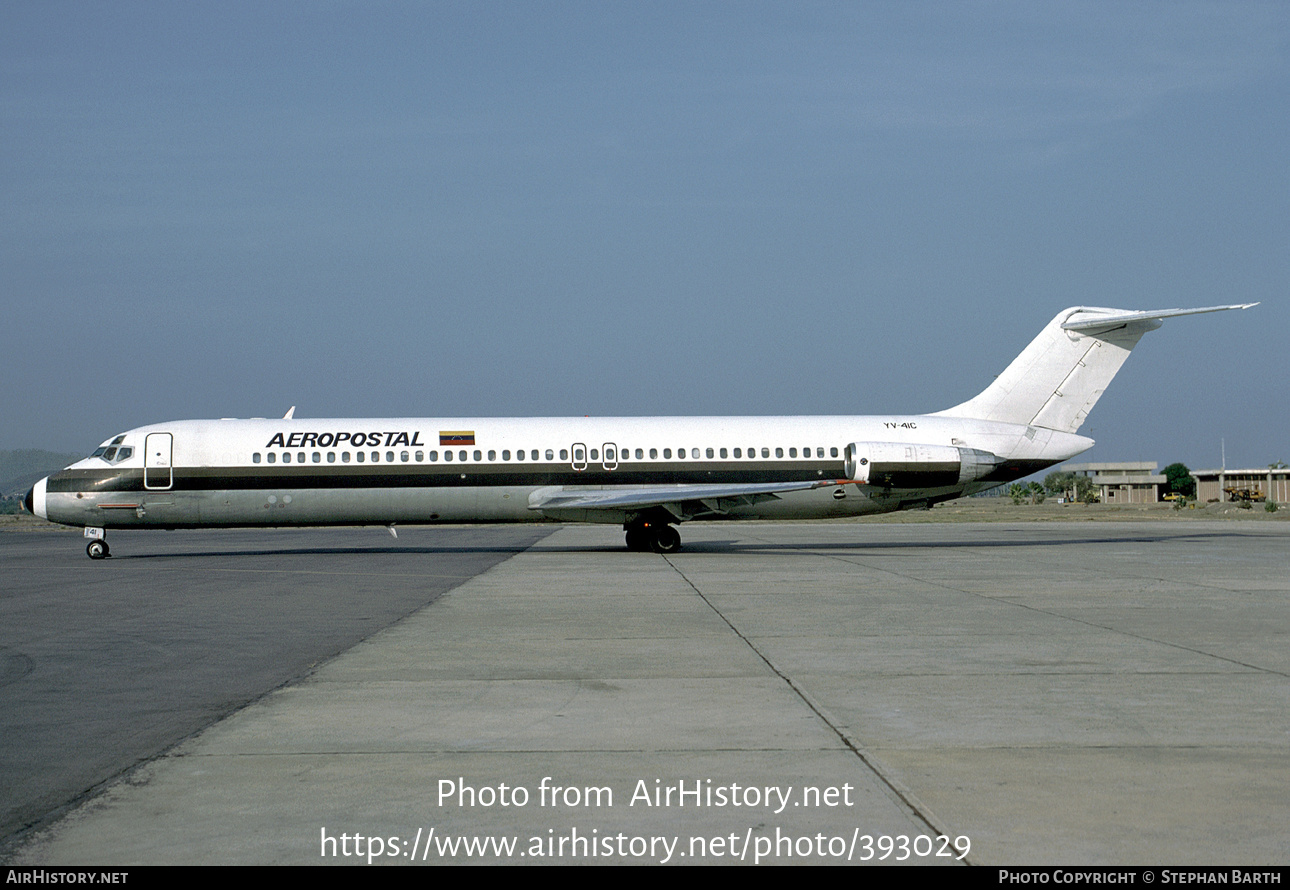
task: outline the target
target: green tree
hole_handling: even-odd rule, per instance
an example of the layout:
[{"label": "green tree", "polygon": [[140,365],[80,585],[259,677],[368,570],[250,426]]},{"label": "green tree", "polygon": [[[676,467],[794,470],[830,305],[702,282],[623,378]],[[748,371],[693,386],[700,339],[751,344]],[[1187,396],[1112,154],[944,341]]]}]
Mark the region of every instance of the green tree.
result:
[{"label": "green tree", "polygon": [[1163,474],[1166,478],[1166,486],[1169,493],[1175,493],[1190,498],[1196,497],[1196,483],[1187,466],[1181,463],[1173,463],[1164,468]]},{"label": "green tree", "polygon": [[1067,471],[1055,471],[1048,474],[1043,481],[1043,487],[1049,494],[1057,496],[1072,496],[1075,484],[1075,473]]},{"label": "green tree", "polygon": [[1095,488],[1091,478],[1087,476],[1068,471],[1054,471],[1046,476],[1043,483],[1044,490],[1051,495],[1064,497],[1070,500],[1077,500],[1087,503],[1094,503],[1096,499]]}]

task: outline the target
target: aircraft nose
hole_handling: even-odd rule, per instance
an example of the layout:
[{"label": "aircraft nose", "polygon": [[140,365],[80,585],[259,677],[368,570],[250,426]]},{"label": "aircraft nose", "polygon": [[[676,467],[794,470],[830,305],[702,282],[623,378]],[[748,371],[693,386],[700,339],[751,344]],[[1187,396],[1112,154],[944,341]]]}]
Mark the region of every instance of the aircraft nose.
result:
[{"label": "aircraft nose", "polygon": [[48,481],[47,476],[36,483],[28,492],[23,500],[23,506],[30,513],[43,519],[47,519],[46,502],[46,488]]}]

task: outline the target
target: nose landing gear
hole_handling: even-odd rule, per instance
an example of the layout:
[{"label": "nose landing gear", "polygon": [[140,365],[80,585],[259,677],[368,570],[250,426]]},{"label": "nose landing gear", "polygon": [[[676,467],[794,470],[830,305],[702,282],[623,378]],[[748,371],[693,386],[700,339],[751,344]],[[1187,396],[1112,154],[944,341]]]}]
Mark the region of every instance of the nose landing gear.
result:
[{"label": "nose landing gear", "polygon": [[89,542],[86,549],[89,558],[97,560],[104,559],[110,555],[110,551],[107,543],[105,539],[96,539]]}]

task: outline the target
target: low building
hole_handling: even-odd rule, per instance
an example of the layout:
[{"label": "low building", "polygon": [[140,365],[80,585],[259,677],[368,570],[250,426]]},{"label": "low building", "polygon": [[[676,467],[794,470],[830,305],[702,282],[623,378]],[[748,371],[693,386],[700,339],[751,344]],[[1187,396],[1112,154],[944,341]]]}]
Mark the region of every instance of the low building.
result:
[{"label": "low building", "polygon": [[1202,503],[1214,501],[1226,502],[1234,500],[1227,490],[1247,491],[1261,495],[1263,499],[1283,503],[1290,502],[1290,468],[1265,468],[1261,469],[1215,469],[1192,471],[1197,481],[1197,500]]},{"label": "low building", "polygon": [[1062,466],[1063,470],[1089,477],[1096,488],[1102,504],[1129,504],[1158,503],[1166,483],[1166,476],[1156,473],[1157,466],[1156,462],[1108,462],[1104,463],[1069,464]]}]

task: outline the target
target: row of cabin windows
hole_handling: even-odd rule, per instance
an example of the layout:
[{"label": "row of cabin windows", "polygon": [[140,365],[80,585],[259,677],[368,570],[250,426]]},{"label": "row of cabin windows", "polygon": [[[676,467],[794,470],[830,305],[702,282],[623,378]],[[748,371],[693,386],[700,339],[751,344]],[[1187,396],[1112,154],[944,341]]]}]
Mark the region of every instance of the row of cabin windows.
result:
[{"label": "row of cabin windows", "polygon": [[[356,451],[352,456],[353,462],[396,462],[396,453],[392,451],[381,452],[374,450],[370,452]],[[323,453],[316,451],[309,453],[283,451],[280,458],[282,463],[306,463],[308,458],[315,464],[323,462]],[[744,448],[710,448],[703,449],[703,456],[709,459],[744,459]],[[468,451],[464,449],[456,452],[445,450],[441,458],[446,462],[471,460],[481,463],[484,459],[482,450]],[[427,457],[430,462],[440,461],[439,451],[417,452],[400,451],[397,456],[398,462],[424,462]],[[605,448],[604,462],[628,461],[633,459],[633,450],[628,448]],[[592,447],[587,453],[581,448],[575,448],[573,460],[577,463],[601,461],[600,450]],[[537,449],[514,451],[514,460],[541,460],[543,452]],[[544,453],[547,462],[556,460],[556,450],[547,448]],[[271,464],[277,462],[279,452],[268,452],[265,461]],[[690,448],[688,452],[689,459],[700,459],[700,448]],[[650,460],[659,460],[659,448],[649,448],[648,455]],[[566,463],[569,459],[569,449],[559,449],[559,460]],[[757,459],[758,448],[746,448],[747,459]],[[773,450],[775,458],[785,458],[785,448],[776,446]],[[799,448],[788,447],[787,452],[788,458],[799,458]],[[821,459],[825,457],[825,447],[814,447],[814,457]],[[645,460],[645,449],[635,448],[634,460]],[[340,452],[340,463],[351,463],[351,452]],[[674,451],[670,448],[662,448],[662,459],[672,459]],[[760,447],[760,457],[771,458],[772,448]],[[801,458],[812,458],[812,447],[802,447]],[[677,448],[676,459],[687,459],[687,448]],[[336,463],[337,452],[326,452],[326,463]],[[513,453],[509,450],[501,450],[502,461],[511,461]],[[489,449],[486,460],[494,463],[497,459],[497,452]],[[262,454],[257,452],[252,455],[252,463],[261,464]],[[840,452],[836,446],[828,449],[830,457],[837,458]]]}]

